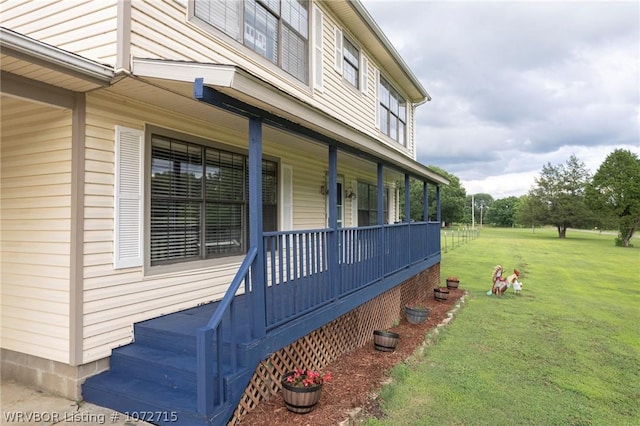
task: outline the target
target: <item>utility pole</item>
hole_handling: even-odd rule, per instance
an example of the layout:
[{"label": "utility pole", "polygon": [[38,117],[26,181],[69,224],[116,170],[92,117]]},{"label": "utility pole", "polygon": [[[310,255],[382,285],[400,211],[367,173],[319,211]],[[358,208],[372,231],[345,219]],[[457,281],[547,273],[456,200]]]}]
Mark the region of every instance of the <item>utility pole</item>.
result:
[{"label": "utility pole", "polygon": [[475,229],[475,208],[474,210],[475,202],[474,196],[472,193],[472,229],[476,230]]}]

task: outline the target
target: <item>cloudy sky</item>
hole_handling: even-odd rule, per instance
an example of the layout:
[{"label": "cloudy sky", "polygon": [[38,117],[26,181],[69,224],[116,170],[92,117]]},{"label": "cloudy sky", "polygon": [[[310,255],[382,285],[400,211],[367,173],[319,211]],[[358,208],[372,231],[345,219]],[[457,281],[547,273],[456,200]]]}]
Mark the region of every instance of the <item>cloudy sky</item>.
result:
[{"label": "cloudy sky", "polygon": [[503,1],[363,0],[364,5],[432,97],[432,101],[418,108],[416,135],[419,161],[428,165],[435,165],[458,177],[468,194],[489,193],[496,199],[527,194],[545,164],[562,164],[574,153],[593,174],[609,153],[618,148],[628,149],[640,156],[640,1]]}]

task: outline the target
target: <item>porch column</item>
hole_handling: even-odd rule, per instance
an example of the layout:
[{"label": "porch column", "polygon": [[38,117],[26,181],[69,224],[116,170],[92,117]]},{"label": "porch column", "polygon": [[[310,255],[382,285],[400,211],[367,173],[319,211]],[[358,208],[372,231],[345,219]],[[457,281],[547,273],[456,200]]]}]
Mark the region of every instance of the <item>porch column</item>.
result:
[{"label": "porch column", "polygon": [[333,145],[329,145],[328,162],[329,167],[328,172],[329,204],[329,226],[330,230],[327,241],[328,247],[328,265],[329,275],[332,291],[332,296],[336,297],[340,292],[338,256],[339,246],[337,224],[338,223],[337,216],[337,201],[338,197],[337,190],[337,147]]},{"label": "porch column", "polygon": [[441,202],[440,189],[440,185],[437,185],[436,188],[436,196],[437,212],[437,216],[436,218],[437,222],[441,222]]},{"label": "porch column", "polygon": [[428,215],[429,213],[428,198],[428,186],[427,181],[423,181],[423,221],[428,223],[429,219]]},{"label": "porch column", "polygon": [[411,219],[410,214],[411,210],[410,209],[410,176],[407,174],[405,174],[405,195],[404,193],[405,201],[405,222],[410,223]]},{"label": "porch column", "polygon": [[379,253],[378,272],[375,276],[382,277],[386,272],[385,255],[388,251],[385,245],[385,230],[383,225],[385,221],[384,212],[384,195],[383,164],[378,162],[377,167],[377,192],[378,196],[377,203],[377,212],[378,210],[377,224],[383,227],[379,231]]},{"label": "porch column", "polygon": [[264,336],[266,332],[266,312],[265,307],[266,287],[264,268],[264,263],[262,197],[262,119],[252,115],[249,119],[249,237],[250,247],[257,247],[257,255],[251,267],[251,291],[246,294],[250,301],[249,306],[249,311],[252,316],[253,336],[259,338]]},{"label": "porch column", "polygon": [[378,216],[377,225],[383,225],[385,221],[384,212],[384,192],[383,169],[383,164],[378,162],[377,167],[377,192],[378,196],[377,205]]}]

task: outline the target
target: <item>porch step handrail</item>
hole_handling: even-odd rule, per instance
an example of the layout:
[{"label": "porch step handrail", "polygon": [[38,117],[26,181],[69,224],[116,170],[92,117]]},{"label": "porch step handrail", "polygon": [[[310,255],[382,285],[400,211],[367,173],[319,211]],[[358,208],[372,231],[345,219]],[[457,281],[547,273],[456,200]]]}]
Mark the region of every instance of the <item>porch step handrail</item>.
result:
[{"label": "porch step handrail", "polygon": [[[237,292],[241,284],[246,281],[251,267],[257,256],[257,247],[251,247],[248,252],[229,287],[207,324],[197,330],[197,407],[198,413],[208,416],[213,413],[215,405],[223,403],[224,390],[222,352],[223,347],[221,343],[223,319],[225,315],[231,308]],[[214,337],[219,344],[215,345],[216,355],[216,370],[214,375],[214,370],[212,353],[214,349]],[[248,285],[245,289],[245,293],[249,292]]]}]

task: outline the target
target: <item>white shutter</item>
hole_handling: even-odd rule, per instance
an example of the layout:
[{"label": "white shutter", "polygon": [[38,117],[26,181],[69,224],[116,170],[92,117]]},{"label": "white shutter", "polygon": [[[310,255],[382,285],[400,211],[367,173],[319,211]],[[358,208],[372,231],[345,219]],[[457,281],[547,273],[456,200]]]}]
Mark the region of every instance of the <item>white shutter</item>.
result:
[{"label": "white shutter", "polygon": [[143,265],[142,244],[143,227],[142,216],[143,199],[142,194],[142,159],[143,131],[120,126],[116,126],[115,131],[116,140],[115,159],[115,196],[114,265],[115,269],[139,266]]},{"label": "white shutter", "polygon": [[282,210],[280,231],[288,231],[293,229],[293,170],[292,166],[283,164],[281,168],[282,172],[281,177],[282,198],[281,202]]},{"label": "white shutter", "polygon": [[379,97],[380,77],[380,73],[378,69],[375,69],[375,123],[375,127],[380,130],[380,101]]},{"label": "white shutter", "polygon": [[322,92],[323,88],[323,14],[318,7],[314,5],[314,48],[313,62],[314,82],[314,87]]},{"label": "white shutter", "polygon": [[360,74],[360,87],[361,91],[364,95],[368,94],[368,60],[362,51],[361,53]]},{"label": "white shutter", "polygon": [[334,41],[335,51],[335,57],[334,66],[336,71],[342,76],[343,70],[343,58],[344,60],[343,51],[343,35],[341,30],[337,26],[335,29],[335,37]]}]

